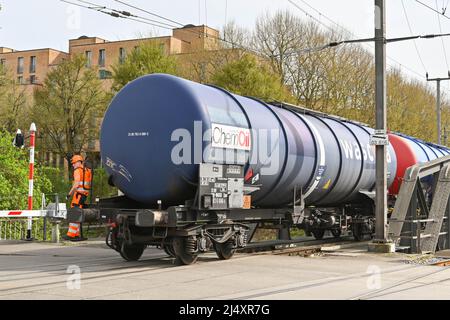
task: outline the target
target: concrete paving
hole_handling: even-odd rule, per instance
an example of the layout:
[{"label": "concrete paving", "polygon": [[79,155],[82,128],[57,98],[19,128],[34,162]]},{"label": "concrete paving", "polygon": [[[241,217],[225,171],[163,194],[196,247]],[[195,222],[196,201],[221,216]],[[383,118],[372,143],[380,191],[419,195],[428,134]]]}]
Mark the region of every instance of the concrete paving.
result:
[{"label": "concrete paving", "polygon": [[[317,256],[307,257],[266,254],[236,254],[232,260],[220,261],[212,254],[203,255],[196,264],[188,266],[175,266],[172,259],[159,250],[148,248],[139,262],[126,262],[114,251],[108,248],[100,241],[72,244],[55,244],[0,241],[0,300],[11,299],[221,299],[417,299],[450,299],[450,268],[409,263],[414,256],[399,254],[381,254],[367,253],[366,246],[353,246],[331,250]],[[73,270],[82,272],[78,276]]]}]

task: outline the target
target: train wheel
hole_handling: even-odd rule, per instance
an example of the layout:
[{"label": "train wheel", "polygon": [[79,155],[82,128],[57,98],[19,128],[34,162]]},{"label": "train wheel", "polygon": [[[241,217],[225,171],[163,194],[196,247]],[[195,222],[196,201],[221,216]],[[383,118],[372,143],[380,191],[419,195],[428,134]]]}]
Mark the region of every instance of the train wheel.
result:
[{"label": "train wheel", "polygon": [[342,232],[341,233],[341,229],[331,229],[331,232],[334,238],[338,238],[340,237]]},{"label": "train wheel", "polygon": [[172,245],[168,244],[164,244],[163,247],[163,251],[164,249],[165,253],[172,257],[175,257],[175,253],[173,248]]},{"label": "train wheel", "polygon": [[176,265],[188,265],[192,264],[196,262],[198,258],[198,255],[194,253],[188,252],[188,245],[190,245],[189,241],[186,238],[182,237],[184,238],[179,237],[172,240],[172,246],[174,250],[174,255],[176,259],[175,262]]},{"label": "train wheel", "polygon": [[353,238],[357,241],[363,241],[365,237],[365,235],[363,231],[363,225],[359,223],[352,225],[352,230]]},{"label": "train wheel", "polygon": [[139,244],[130,245],[123,241],[121,246],[120,253],[120,254],[125,260],[130,261],[135,261],[139,260],[143,253],[146,247],[145,245],[137,245]]},{"label": "train wheel", "polygon": [[324,229],[315,229],[317,230],[313,230],[312,233],[315,238],[315,239],[319,240],[323,239],[325,231]]},{"label": "train wheel", "polygon": [[219,259],[223,260],[227,260],[231,258],[234,254],[235,253],[235,249],[233,249],[233,242],[229,241],[228,241],[224,243],[215,243],[214,245],[214,249]]},{"label": "train wheel", "polygon": [[363,241],[365,237],[364,234],[357,232],[355,233],[354,231],[353,236],[356,241]]}]

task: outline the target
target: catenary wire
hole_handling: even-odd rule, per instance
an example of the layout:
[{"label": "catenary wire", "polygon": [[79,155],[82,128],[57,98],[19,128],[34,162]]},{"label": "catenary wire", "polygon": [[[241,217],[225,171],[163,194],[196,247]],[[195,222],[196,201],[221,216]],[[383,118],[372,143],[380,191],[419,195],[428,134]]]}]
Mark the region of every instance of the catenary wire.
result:
[{"label": "catenary wire", "polygon": [[[203,31],[196,31],[188,29],[184,31],[193,33],[197,35],[201,34],[214,39],[227,43],[240,48],[247,51],[252,52],[260,56],[266,55],[254,49],[246,47],[242,45],[205,32]],[[112,13],[106,12],[90,7],[79,5],[69,1],[65,0],[60,0],[60,1],[69,3],[73,4],[89,9],[101,12],[109,15],[114,17],[128,19],[143,23],[147,22],[136,20],[138,19],[133,19],[128,16],[118,16],[118,13]],[[183,26],[185,26],[178,22],[153,13],[151,12],[129,4],[123,1],[113,0],[118,2],[136,9],[137,10],[160,17],[168,21],[172,21],[177,24]],[[146,23],[148,24],[162,28],[167,29],[172,29],[165,27],[160,26],[162,25],[156,25],[152,23]],[[139,17],[135,15],[133,16],[138,18],[147,20],[147,18]],[[164,22],[157,22],[162,24]],[[108,10],[114,10],[113,8]],[[99,7],[103,8],[102,6]]]},{"label": "catenary wire", "polygon": [[[413,35],[413,33],[409,18],[404,4],[404,0],[401,0],[401,2],[403,10],[408,27],[411,35]],[[427,70],[424,63],[419,51],[418,48],[417,44],[415,40],[413,40],[414,46],[419,60],[423,68],[425,73],[427,73]]]},{"label": "catenary wire", "polygon": [[416,2],[433,11],[439,14],[440,15],[444,16],[445,18],[450,19],[450,17],[441,12],[440,12],[437,10],[422,2],[418,0],[415,0]]},{"label": "catenary wire", "polygon": [[133,5],[120,0],[114,0],[114,1],[122,4],[129,7],[134,9],[148,14],[159,18],[176,24],[182,27],[184,25],[178,22],[167,18],[155,13],[149,11]]},{"label": "catenary wire", "polygon": [[114,17],[127,19],[136,21],[150,25],[160,28],[171,30],[172,30],[172,28],[154,23],[143,21],[138,20],[130,16],[122,16],[117,13],[103,11],[101,10],[106,10],[102,8],[104,7],[90,7],[66,0],[61,0],[59,1],[63,2],[80,7],[96,11],[105,14],[109,15]]},{"label": "catenary wire", "polygon": [[[387,59],[395,63],[399,66],[405,69],[419,77],[423,79],[427,78],[422,74],[403,64],[397,60],[387,55]],[[352,37],[357,37],[357,35],[351,31],[342,26],[328,17],[327,18],[328,21],[329,19],[333,23],[349,33]],[[373,50],[374,49],[373,45],[366,43],[367,44],[362,44],[368,46]],[[322,16],[326,17],[326,16],[317,9],[314,8],[314,10],[319,13],[323,15]],[[388,63],[388,67],[394,68],[394,66]],[[301,9],[300,9],[303,13],[307,10]],[[294,1],[288,0],[291,4]],[[327,29],[330,29],[330,26],[326,26]],[[319,21],[317,19],[313,18],[315,21]],[[308,17],[312,15],[308,13]],[[313,8],[310,4],[309,6],[311,8]],[[321,25],[325,25],[322,22]],[[299,7],[297,3],[297,8]]]},{"label": "catenary wire", "polygon": [[[119,10],[118,10],[104,6],[103,8],[119,14],[126,17],[132,17],[141,19],[154,23],[167,26],[172,28],[176,28],[178,27],[173,24],[170,24],[166,22],[160,21],[155,20],[143,17],[138,16],[131,13],[127,11]],[[83,0],[76,0],[76,1],[92,5],[99,7],[100,5],[90,2]],[[114,17],[116,16],[114,15],[113,15]]]},{"label": "catenary wire", "polygon": [[[443,50],[445,60],[446,64],[447,70],[450,70],[447,58],[447,55],[445,46],[443,38],[441,38],[441,42]],[[439,29],[442,34],[442,28],[440,19],[440,15],[438,14],[437,14]],[[436,8],[438,8],[438,4],[437,0],[435,0]]]}]

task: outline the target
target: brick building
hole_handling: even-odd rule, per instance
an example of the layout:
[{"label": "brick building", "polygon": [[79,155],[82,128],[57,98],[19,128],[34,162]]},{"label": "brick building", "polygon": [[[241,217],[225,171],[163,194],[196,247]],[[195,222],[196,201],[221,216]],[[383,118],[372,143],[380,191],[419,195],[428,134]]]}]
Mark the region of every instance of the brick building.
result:
[{"label": "brick building", "polygon": [[19,84],[26,85],[27,93],[32,93],[34,86],[42,84],[42,83],[50,69],[60,63],[64,59],[68,58],[70,54],[49,48],[20,51],[4,47],[0,47],[0,63],[9,70],[14,78]]},{"label": "brick building", "polygon": [[0,47],[0,63],[6,67],[12,74],[17,83],[27,86],[27,92],[32,93],[35,86],[41,84],[46,77],[46,74],[63,59],[68,59],[71,55],[82,54],[88,59],[87,66],[98,67],[99,71],[99,78],[105,81],[105,88],[109,89],[111,82],[111,66],[116,63],[124,60],[127,54],[143,42],[154,42],[161,46],[164,50],[166,54],[174,55],[181,54],[187,54],[203,50],[213,50],[218,48],[218,41],[219,31],[204,25],[200,26],[188,25],[182,28],[173,29],[172,35],[170,36],[113,41],[109,41],[96,37],[82,36],[76,39],[69,39],[68,53],[49,48],[18,51],[10,48]]},{"label": "brick building", "polygon": [[[219,34],[218,30],[205,26],[187,25],[181,28],[173,29],[171,36],[133,39],[116,41],[110,41],[96,37],[82,36],[76,39],[69,39],[68,52],[62,52],[51,48],[19,51],[4,47],[0,47],[0,63],[7,68],[17,83],[23,85],[27,94],[31,97],[35,87],[41,85],[45,79],[48,72],[62,61],[80,53],[87,58],[87,67],[94,67],[99,69],[99,77],[102,81],[105,90],[110,90],[112,83],[112,65],[124,61],[127,54],[144,42],[151,42],[162,47],[166,54],[180,56],[184,61],[197,52],[214,51],[219,48],[218,41]],[[60,156],[49,153],[44,156],[48,163],[55,166],[61,166],[64,162]],[[99,151],[99,141],[92,141],[87,147],[89,151],[94,153]]]}]

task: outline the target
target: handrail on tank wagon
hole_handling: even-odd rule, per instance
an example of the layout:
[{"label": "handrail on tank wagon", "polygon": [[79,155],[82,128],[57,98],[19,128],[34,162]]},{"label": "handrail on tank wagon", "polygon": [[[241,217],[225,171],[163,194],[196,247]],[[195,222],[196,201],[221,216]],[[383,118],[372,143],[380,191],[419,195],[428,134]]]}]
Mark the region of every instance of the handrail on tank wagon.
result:
[{"label": "handrail on tank wagon", "polygon": [[284,102],[275,101],[273,102],[269,102],[270,104],[280,108],[287,109],[303,114],[307,114],[336,120],[355,124],[360,126],[364,126],[369,127],[371,126],[365,123],[353,120],[348,119],[340,116],[327,114],[319,111],[314,110],[304,107],[294,105]]},{"label": "handrail on tank wagon", "polygon": [[[443,247],[450,248],[450,208],[449,204],[450,190],[450,155],[427,162],[414,165],[408,168],[405,173],[395,204],[389,223],[388,235],[394,242],[397,248],[402,248],[402,239],[404,243],[409,240],[409,248],[412,253],[430,252],[434,253],[442,235],[447,235]],[[433,183],[431,189],[424,192],[420,179],[433,175]],[[445,219],[447,227],[445,232],[441,232],[442,226]],[[408,225],[408,228],[404,228],[405,221]],[[425,229],[421,230],[424,223]],[[420,209],[420,215],[417,214]]]},{"label": "handrail on tank wagon", "polygon": [[[307,114],[315,116],[320,116],[320,117],[332,119],[340,121],[354,124],[359,126],[363,126],[371,128],[372,126],[366,123],[358,121],[335,115],[328,114],[315,110],[310,109],[305,107],[299,106],[284,102],[276,101],[272,101],[267,103],[280,108],[287,109],[304,114]],[[387,131],[390,133],[403,137],[412,138],[417,141],[426,145],[435,147],[448,149],[446,146],[426,141],[415,137],[409,136],[399,132],[395,131]]]}]

